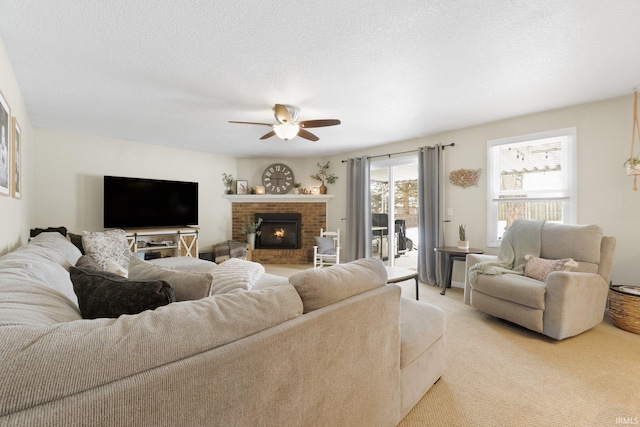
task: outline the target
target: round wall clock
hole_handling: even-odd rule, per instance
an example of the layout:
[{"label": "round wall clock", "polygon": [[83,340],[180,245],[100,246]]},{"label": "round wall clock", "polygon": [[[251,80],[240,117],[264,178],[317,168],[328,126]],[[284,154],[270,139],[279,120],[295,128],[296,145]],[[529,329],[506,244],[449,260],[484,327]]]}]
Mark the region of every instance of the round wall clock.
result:
[{"label": "round wall clock", "polygon": [[280,163],[276,163],[267,167],[263,173],[262,178],[262,182],[267,192],[273,194],[284,194],[290,191],[293,187],[294,179],[294,175],[291,169],[287,165]]}]

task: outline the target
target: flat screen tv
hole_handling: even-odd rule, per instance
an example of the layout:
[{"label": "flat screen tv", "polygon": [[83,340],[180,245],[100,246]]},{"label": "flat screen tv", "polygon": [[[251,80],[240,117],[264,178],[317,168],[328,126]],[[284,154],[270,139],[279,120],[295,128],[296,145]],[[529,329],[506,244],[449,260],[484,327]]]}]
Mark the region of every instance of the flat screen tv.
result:
[{"label": "flat screen tv", "polygon": [[198,224],[198,183],[111,176],[104,176],[104,228],[111,228],[181,227]]}]

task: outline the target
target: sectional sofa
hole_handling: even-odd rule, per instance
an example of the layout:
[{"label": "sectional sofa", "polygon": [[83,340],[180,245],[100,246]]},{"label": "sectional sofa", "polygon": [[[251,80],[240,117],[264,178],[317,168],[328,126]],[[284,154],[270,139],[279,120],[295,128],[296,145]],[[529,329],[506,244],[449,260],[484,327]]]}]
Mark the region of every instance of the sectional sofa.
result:
[{"label": "sectional sofa", "polygon": [[386,271],[379,260],[367,259],[323,269],[304,270],[286,281],[164,305],[153,310],[112,318],[82,319],[69,271],[82,255],[75,246],[57,233],[44,233],[18,249],[0,257],[0,425],[17,426],[395,426],[443,374],[445,357],[445,315],[438,307],[400,297],[400,287],[386,284]]}]

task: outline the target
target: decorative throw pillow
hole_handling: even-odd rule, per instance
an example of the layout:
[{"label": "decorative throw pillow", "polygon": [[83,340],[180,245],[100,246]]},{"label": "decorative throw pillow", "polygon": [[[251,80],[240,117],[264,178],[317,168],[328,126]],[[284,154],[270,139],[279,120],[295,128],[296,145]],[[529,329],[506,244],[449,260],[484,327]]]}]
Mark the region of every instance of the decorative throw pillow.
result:
[{"label": "decorative throw pillow", "polygon": [[388,277],[386,268],[380,259],[370,258],[364,258],[349,263],[336,265],[325,268],[312,268],[304,270],[289,277],[289,281],[295,288],[303,302],[304,313],[310,312],[369,290],[385,285]]},{"label": "decorative throw pillow", "polygon": [[214,276],[214,280],[211,288],[210,295],[215,295],[245,290],[252,290],[254,286],[265,273],[264,267],[258,263],[237,258],[231,258],[214,267],[216,268],[211,272]]},{"label": "decorative throw pillow", "polygon": [[528,254],[524,257],[526,261],[524,275],[531,278],[544,282],[546,282],[546,278],[551,272],[558,271],[569,271],[573,268],[578,266],[578,263],[571,258],[567,258],[555,260],[544,259]]},{"label": "decorative throw pillow", "polygon": [[82,255],[86,255],[82,244],[82,235],[71,233],[67,233],[67,234],[72,244],[74,244],[80,251]]},{"label": "decorative throw pillow", "polygon": [[322,237],[315,237],[316,244],[318,247],[318,253],[328,255],[335,255],[336,253],[334,242],[334,238]]},{"label": "decorative throw pillow", "polygon": [[93,271],[70,266],[70,275],[82,317],[86,319],[105,318],[116,318],[124,314],[136,314],[146,310],[152,310],[158,307],[166,305],[174,301],[173,290],[167,282],[161,280],[149,281],[131,281],[115,274],[102,271]]},{"label": "decorative throw pillow", "polygon": [[87,255],[83,255],[76,261],[75,267],[82,269],[86,271],[102,271],[102,269],[98,263],[91,257]]},{"label": "decorative throw pillow", "polygon": [[124,268],[128,269],[129,260],[131,253],[125,231],[120,229],[115,229],[102,232],[93,232],[83,231],[82,239],[82,243],[86,254],[90,256],[99,263],[101,267],[104,271],[107,265],[107,261],[111,260],[114,261]]},{"label": "decorative throw pillow", "polygon": [[124,268],[114,261],[110,260],[108,260],[106,264],[105,272],[113,273],[126,278],[128,277],[128,273],[127,269]]},{"label": "decorative throw pillow", "polygon": [[144,261],[134,255],[130,258],[128,275],[130,280],[163,280],[169,283],[172,287],[174,291],[176,301],[195,300],[209,296],[213,280],[213,275],[209,273],[179,271],[166,268]]}]

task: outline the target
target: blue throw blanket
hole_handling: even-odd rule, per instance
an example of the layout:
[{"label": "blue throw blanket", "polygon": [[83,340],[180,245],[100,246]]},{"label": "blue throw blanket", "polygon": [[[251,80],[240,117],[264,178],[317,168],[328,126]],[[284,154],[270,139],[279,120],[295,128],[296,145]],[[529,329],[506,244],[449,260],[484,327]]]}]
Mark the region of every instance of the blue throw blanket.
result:
[{"label": "blue throw blanket", "polygon": [[469,270],[469,279],[472,286],[477,280],[477,274],[496,275],[500,275],[506,273],[523,275],[526,262],[524,256],[530,254],[539,257],[541,245],[541,231],[544,221],[537,221],[524,219],[520,218],[515,221],[504,234],[498,253],[498,260],[480,262],[472,266]]}]

